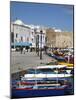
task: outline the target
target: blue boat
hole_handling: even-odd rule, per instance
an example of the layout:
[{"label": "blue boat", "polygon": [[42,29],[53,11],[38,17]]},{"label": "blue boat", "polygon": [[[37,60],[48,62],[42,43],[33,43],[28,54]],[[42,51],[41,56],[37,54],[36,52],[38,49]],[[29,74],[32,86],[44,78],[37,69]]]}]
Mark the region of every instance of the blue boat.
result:
[{"label": "blue boat", "polygon": [[64,57],[55,55],[55,54],[48,53],[48,56],[52,57],[60,62],[61,61],[65,62],[66,61]]},{"label": "blue boat", "polygon": [[28,90],[24,89],[12,89],[12,93],[11,98],[18,98],[31,97],[35,97],[48,96],[56,96],[65,95],[66,93],[67,87],[63,87],[59,88],[47,89],[26,89]]},{"label": "blue boat", "polygon": [[[58,69],[65,67],[60,65],[59,65],[56,65],[52,66],[40,66],[36,67],[36,69],[34,73],[34,69],[28,69],[27,71],[28,73],[24,75],[25,76],[20,79],[22,80],[18,80],[14,82],[13,83],[13,84],[11,88],[11,98],[18,98],[31,97],[35,97],[50,96],[56,96],[65,95],[69,94],[69,78],[73,75],[66,73],[60,73],[59,75],[58,71],[56,74],[55,72],[53,73],[51,69],[55,69],[55,71]],[[48,68],[50,70],[46,70]],[[50,71],[50,72],[47,71],[51,70]],[[45,73],[45,69],[46,71]]]},{"label": "blue boat", "polygon": [[[36,80],[31,81],[33,82],[29,81],[30,83],[26,85],[23,85],[25,84],[20,82],[22,81],[18,81],[19,84],[15,85],[17,84],[14,85],[17,87],[13,87],[11,90],[12,94],[11,95],[12,98],[18,98],[31,97],[46,96],[54,96],[65,95],[67,93],[68,85],[66,82],[65,84],[63,79],[59,80],[55,79],[57,80],[52,79],[54,80],[50,80],[46,81],[47,80],[43,81],[42,79],[43,82]],[[32,82],[35,83],[36,81],[36,84],[31,84]]]}]

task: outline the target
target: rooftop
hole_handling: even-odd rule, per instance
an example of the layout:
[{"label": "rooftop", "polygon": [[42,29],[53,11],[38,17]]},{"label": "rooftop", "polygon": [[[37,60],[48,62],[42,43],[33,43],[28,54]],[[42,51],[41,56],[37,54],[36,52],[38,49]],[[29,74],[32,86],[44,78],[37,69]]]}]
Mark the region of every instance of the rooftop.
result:
[{"label": "rooftop", "polygon": [[13,23],[19,25],[24,25],[24,24],[21,20],[18,19]]}]

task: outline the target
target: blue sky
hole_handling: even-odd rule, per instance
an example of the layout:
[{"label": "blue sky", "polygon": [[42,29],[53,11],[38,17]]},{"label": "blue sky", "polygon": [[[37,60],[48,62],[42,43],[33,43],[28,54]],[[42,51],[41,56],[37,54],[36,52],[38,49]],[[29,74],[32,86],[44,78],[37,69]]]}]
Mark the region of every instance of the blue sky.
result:
[{"label": "blue sky", "polygon": [[61,5],[45,4],[35,3],[17,2],[11,1],[10,8],[11,6],[11,21],[15,21],[16,19],[16,18],[21,20],[26,24],[42,25],[44,25],[42,26],[52,27],[50,28],[55,27],[64,31],[68,31],[72,32],[73,30],[73,6],[71,5]]}]

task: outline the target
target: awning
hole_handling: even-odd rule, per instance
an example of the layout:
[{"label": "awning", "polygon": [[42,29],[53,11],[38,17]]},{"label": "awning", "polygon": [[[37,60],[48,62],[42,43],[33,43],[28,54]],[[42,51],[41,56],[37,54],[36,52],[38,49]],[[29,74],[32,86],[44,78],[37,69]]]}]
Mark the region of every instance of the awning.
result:
[{"label": "awning", "polygon": [[32,43],[26,42],[17,42],[15,43],[11,43],[11,46],[15,46],[13,45],[18,46],[32,46]]}]

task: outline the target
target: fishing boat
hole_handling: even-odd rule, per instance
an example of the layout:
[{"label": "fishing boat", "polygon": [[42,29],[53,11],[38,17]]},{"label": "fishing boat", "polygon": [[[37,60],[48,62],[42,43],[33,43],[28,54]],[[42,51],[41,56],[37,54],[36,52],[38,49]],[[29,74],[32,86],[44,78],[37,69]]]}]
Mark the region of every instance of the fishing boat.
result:
[{"label": "fishing boat", "polygon": [[54,54],[52,51],[51,53],[47,53],[47,55],[57,60],[58,61],[62,62],[63,60],[65,62],[66,61],[64,57],[65,56]]},{"label": "fishing boat", "polygon": [[[68,67],[69,67],[73,66],[74,62],[74,54],[70,52],[64,54],[63,56],[52,52],[48,53],[49,56],[54,58],[55,59],[59,62],[59,64],[63,62],[64,62],[64,66],[65,64],[66,62],[66,65],[68,65]],[[62,65],[63,65],[63,64],[62,63]]]},{"label": "fishing boat", "polygon": [[[73,75],[69,73],[71,72],[66,73],[62,71],[61,69],[66,69],[65,68],[65,66],[63,65],[52,65],[54,66],[50,65],[51,66],[47,65],[49,66],[38,66],[35,68],[31,69],[27,69],[27,74],[23,74],[25,75],[22,77],[21,76],[21,80],[17,80],[15,83],[15,87],[14,84],[11,89],[12,91],[11,97],[14,98],[30,97],[41,96],[53,96],[64,95],[68,93],[69,83],[68,79]],[[60,71],[61,70],[61,73]]]},{"label": "fishing boat", "polygon": [[55,50],[57,51],[53,51],[53,55],[54,54],[57,56],[64,56],[64,53],[63,53],[58,50],[59,51]]},{"label": "fishing boat", "polygon": [[58,64],[65,65],[69,68],[73,69],[74,67],[74,55],[69,52],[67,54],[66,53],[64,57],[66,61],[67,62],[58,62]]}]

